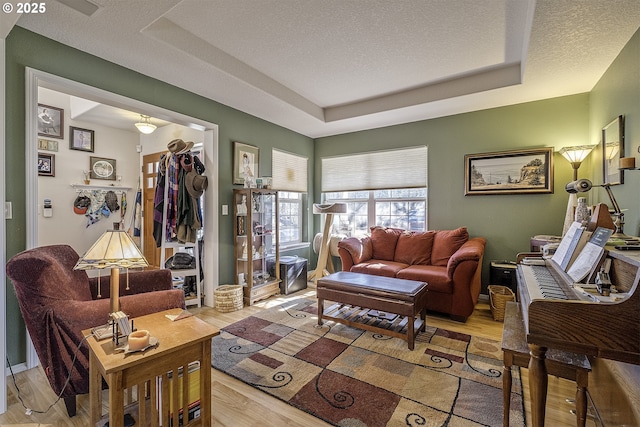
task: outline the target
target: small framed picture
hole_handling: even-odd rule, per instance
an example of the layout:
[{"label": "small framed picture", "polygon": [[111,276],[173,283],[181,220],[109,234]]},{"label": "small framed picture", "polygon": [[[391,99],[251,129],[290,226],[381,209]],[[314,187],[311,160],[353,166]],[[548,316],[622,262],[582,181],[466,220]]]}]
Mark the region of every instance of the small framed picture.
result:
[{"label": "small framed picture", "polygon": [[260,148],[239,142],[234,142],[234,159],[233,184],[244,184],[245,177],[255,180],[258,176],[259,154],[259,149]]},{"label": "small framed picture", "polygon": [[52,138],[63,139],[64,135],[64,113],[63,109],[42,104],[38,104],[38,115],[37,119],[38,125],[38,135]]},{"label": "small framed picture", "polygon": [[38,150],[42,150],[58,152],[58,141],[44,139],[42,138],[38,138]]},{"label": "small framed picture", "polygon": [[116,180],[116,160],[106,158],[90,156],[90,179]]},{"label": "small framed picture", "polygon": [[90,152],[94,152],[94,131],[70,126],[70,149],[75,150]]},{"label": "small framed picture", "polygon": [[46,153],[38,153],[38,176],[46,176],[55,177],[55,155]]}]

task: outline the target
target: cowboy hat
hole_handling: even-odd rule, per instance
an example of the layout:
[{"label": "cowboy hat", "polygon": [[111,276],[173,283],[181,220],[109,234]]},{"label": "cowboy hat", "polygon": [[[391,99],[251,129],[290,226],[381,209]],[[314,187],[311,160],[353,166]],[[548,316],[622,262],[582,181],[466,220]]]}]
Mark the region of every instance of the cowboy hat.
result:
[{"label": "cowboy hat", "polygon": [[183,151],[187,146],[187,143],[180,139],[175,139],[168,143],[167,147],[169,151],[176,154]]},{"label": "cowboy hat", "polygon": [[185,177],[185,186],[190,195],[194,198],[199,198],[208,187],[208,180],[207,176],[203,175],[199,175],[193,170],[187,173]]}]

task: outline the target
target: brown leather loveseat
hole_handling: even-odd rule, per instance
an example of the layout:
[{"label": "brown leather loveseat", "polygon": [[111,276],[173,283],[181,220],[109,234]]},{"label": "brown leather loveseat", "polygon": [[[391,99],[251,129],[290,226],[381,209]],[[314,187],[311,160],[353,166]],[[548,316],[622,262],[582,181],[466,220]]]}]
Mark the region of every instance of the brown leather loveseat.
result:
[{"label": "brown leather loveseat", "polygon": [[486,240],[481,237],[470,238],[466,227],[450,230],[415,232],[406,231],[401,229],[384,227],[372,227],[370,236],[362,238],[350,237],[337,243],[343,271],[347,271],[428,282],[427,310],[449,314],[453,320],[464,321],[471,315],[478,300],[481,288],[481,269]]}]

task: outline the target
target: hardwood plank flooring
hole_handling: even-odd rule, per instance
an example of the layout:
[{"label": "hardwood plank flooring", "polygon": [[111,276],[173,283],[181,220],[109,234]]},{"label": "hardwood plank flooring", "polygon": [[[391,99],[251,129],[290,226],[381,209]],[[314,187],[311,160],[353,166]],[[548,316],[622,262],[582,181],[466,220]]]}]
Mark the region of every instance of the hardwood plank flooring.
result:
[{"label": "hardwood plank flooring", "polygon": [[[319,427],[330,425],[283,402],[215,370],[212,370],[212,390],[213,426],[236,427],[262,426]],[[59,401],[45,414],[35,413],[28,416],[18,398],[12,379],[8,376],[8,411],[0,416],[0,426],[28,426],[83,427],[89,425],[89,395],[79,396],[77,404],[77,416],[68,418],[63,401]],[[427,315],[428,325],[501,341],[502,323],[493,320],[488,303],[481,300],[466,324],[453,321],[444,316]],[[276,296],[231,313],[221,313],[214,309],[206,307],[190,309],[194,314],[216,327],[221,328],[260,311],[291,299],[302,297],[315,298],[315,288],[310,288],[288,296]],[[564,401],[575,396],[575,383],[550,376],[547,403],[547,425],[562,427],[575,426],[575,417],[569,413],[571,406]],[[56,399],[40,367],[16,374],[16,380],[25,404],[36,409],[45,409]],[[522,374],[525,391],[525,404],[527,420],[531,420],[528,392],[527,369],[522,369]],[[501,402],[487,402],[487,405],[501,405]],[[595,427],[595,423],[588,421],[587,427]],[[106,390],[102,401],[108,402]]]}]

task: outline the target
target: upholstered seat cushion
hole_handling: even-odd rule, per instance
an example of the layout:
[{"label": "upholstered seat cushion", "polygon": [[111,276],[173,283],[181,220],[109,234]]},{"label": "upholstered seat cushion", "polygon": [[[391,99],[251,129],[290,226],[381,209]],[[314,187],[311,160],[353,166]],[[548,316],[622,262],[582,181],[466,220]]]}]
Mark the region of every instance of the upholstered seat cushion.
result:
[{"label": "upholstered seat cushion", "polygon": [[375,275],[389,277],[396,277],[399,271],[408,267],[410,265],[391,261],[371,259],[365,262],[354,265],[350,270],[351,272]]},{"label": "upholstered seat cushion", "polygon": [[447,267],[427,265],[410,265],[397,273],[397,278],[412,280],[424,280],[428,277],[427,289],[432,292],[439,292],[451,294],[453,293],[453,280],[447,276]]}]

